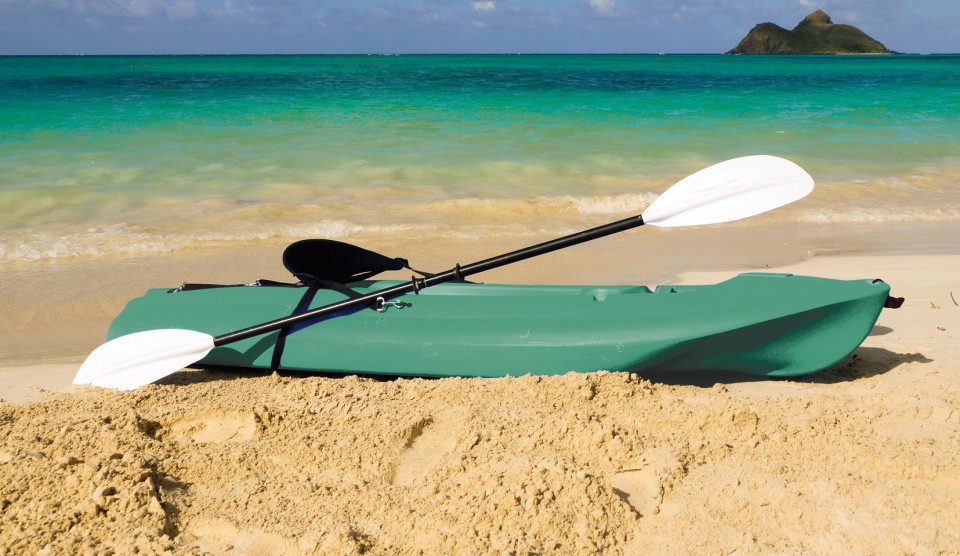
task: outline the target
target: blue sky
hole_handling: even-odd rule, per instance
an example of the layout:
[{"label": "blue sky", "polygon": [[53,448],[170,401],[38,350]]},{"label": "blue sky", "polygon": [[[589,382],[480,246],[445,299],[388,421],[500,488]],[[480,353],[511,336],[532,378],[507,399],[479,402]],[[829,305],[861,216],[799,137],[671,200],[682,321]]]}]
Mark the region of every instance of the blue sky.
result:
[{"label": "blue sky", "polygon": [[173,0],[0,0],[0,54],[359,53],[642,52],[720,52],[730,49],[757,23],[771,21],[789,29],[814,9],[824,9],[836,22],[856,25],[891,49],[904,52],[960,52],[960,0],[513,0]]}]

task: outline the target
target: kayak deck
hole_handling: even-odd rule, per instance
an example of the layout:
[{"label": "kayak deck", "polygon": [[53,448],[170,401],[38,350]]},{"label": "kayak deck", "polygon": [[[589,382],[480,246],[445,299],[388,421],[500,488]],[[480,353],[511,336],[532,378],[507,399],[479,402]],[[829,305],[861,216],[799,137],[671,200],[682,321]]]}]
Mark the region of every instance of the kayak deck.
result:
[{"label": "kayak deck", "polygon": [[[561,286],[446,283],[388,301],[381,311],[368,308],[295,326],[286,333],[278,332],[218,347],[196,365],[202,366],[397,375],[491,377],[607,370],[641,372],[684,371],[733,371],[769,376],[797,376],[827,368],[853,351],[868,336],[888,298],[889,286],[878,280],[838,280],[782,274],[746,273],[711,286],[662,286],[652,290],[644,286]],[[158,288],[130,302],[109,328],[108,339],[135,332],[161,328],[187,328],[215,336],[293,313],[307,294],[307,287],[252,285],[178,291]],[[306,307],[317,308],[343,299],[345,294],[320,288]],[[381,280],[350,284],[359,294],[368,294],[400,282]]]}]

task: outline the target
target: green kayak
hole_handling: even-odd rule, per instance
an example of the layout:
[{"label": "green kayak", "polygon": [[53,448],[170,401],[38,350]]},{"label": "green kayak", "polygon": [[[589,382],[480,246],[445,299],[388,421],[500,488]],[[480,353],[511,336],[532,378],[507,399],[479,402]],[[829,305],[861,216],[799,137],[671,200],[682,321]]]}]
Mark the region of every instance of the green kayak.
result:
[{"label": "green kayak", "polygon": [[[545,375],[602,370],[644,372],[681,371],[733,371],[769,376],[797,376],[824,369],[848,355],[867,337],[884,306],[896,306],[886,284],[878,280],[839,280],[783,274],[745,273],[716,285],[694,286],[578,286],[510,285],[450,282],[398,297],[375,308],[357,309],[215,348],[195,366],[417,376],[495,377],[530,374]],[[233,286],[201,286],[152,290],[128,303],[109,328],[108,339],[151,329],[182,328],[216,335],[400,284],[389,280],[368,280],[348,284],[352,291],[270,283]]]}]

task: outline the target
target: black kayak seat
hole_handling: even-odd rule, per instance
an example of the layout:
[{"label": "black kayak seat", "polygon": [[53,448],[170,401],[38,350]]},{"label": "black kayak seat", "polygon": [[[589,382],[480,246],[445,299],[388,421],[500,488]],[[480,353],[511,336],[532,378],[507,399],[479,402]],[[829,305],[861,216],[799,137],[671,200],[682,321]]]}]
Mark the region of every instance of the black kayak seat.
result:
[{"label": "black kayak seat", "polygon": [[400,258],[393,258],[353,245],[329,239],[304,239],[291,244],[284,250],[282,258],[284,267],[297,278],[305,283],[320,281],[327,281],[345,284],[366,279],[387,270],[400,270],[407,266],[407,260]]}]

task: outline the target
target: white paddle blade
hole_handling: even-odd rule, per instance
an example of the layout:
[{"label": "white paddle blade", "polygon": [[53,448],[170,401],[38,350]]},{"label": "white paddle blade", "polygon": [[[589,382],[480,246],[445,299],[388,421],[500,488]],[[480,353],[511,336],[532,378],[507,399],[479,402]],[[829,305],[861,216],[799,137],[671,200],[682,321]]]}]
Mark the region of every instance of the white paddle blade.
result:
[{"label": "white paddle blade", "polygon": [[644,222],[661,227],[671,227],[712,224],[733,221],[763,213],[796,201],[810,193],[814,186],[813,178],[795,163],[782,158],[766,155],[755,155],[728,160],[703,169],[687,177],[674,185],[655,200],[642,215]]},{"label": "white paddle blade", "polygon": [[88,384],[121,390],[132,390],[160,379],[202,359],[214,348],[213,337],[200,332],[178,329],[160,329],[134,333],[116,338],[100,346],[89,355],[74,378],[73,384]]}]

